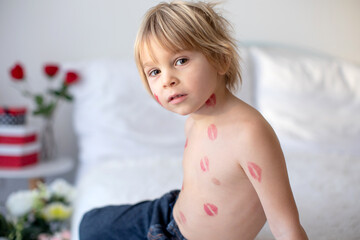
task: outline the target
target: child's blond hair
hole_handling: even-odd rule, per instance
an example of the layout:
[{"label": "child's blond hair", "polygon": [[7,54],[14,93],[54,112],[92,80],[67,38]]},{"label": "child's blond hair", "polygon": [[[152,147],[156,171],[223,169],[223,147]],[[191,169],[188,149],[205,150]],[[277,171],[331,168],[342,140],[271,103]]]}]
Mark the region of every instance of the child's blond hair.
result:
[{"label": "child's blond hair", "polygon": [[141,59],[141,55],[144,48],[149,48],[151,53],[151,41],[154,40],[166,49],[172,52],[178,52],[184,50],[195,50],[200,52],[205,55],[209,62],[219,70],[224,73],[227,88],[234,93],[238,83],[242,81],[239,63],[240,60],[235,41],[230,34],[230,23],[223,17],[214,11],[215,3],[195,2],[174,1],[169,3],[161,3],[150,9],[145,16],[136,37],[135,46],[135,60],[142,80],[147,90],[151,93],[143,67]]}]

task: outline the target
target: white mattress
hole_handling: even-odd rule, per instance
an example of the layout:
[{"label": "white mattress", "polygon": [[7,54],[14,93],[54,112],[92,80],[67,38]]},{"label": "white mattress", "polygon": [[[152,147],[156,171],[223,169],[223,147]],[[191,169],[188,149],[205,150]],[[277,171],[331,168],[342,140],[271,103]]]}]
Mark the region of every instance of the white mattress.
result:
[{"label": "white mattress", "polygon": [[[323,240],[341,239],[352,240],[359,239],[360,233],[360,203],[360,189],[357,185],[360,181],[360,158],[353,156],[341,156],[321,154],[309,154],[297,152],[285,152],[291,185],[299,210],[302,223],[310,239]],[[104,161],[83,175],[78,185],[79,189],[74,215],[73,230],[76,235],[79,222],[83,213],[92,208],[111,204],[134,203],[141,200],[155,198],[172,189],[181,188],[182,178],[181,158],[166,158],[156,157],[145,159],[133,159],[120,162],[116,159]],[[267,225],[266,225],[256,239],[259,240],[274,239]],[[78,239],[75,235],[74,240]]]}]

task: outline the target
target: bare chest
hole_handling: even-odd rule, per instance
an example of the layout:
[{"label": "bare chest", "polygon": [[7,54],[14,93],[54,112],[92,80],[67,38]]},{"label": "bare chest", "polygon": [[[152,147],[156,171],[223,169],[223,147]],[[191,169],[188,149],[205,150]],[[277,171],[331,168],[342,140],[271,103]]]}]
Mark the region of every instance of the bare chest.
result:
[{"label": "bare chest", "polygon": [[188,134],[185,146],[183,158],[184,177],[184,181],[190,182],[194,185],[200,185],[205,188],[207,187],[222,186],[222,188],[227,187],[235,187],[232,185],[239,183],[240,180],[246,177],[246,176],[239,163],[238,149],[242,146],[237,146],[234,140],[234,133],[226,129],[218,128],[215,124],[211,124],[207,128],[193,131]]},{"label": "bare chest", "polygon": [[174,215],[182,233],[190,239],[238,239],[238,236],[243,236],[249,227],[238,228],[249,220],[249,216],[254,214],[254,209],[258,209],[255,215],[256,222],[260,218],[259,224],[255,224],[257,232],[262,225],[264,217],[258,198],[245,173],[239,163],[239,148],[233,140],[235,134],[230,131],[218,128],[214,125],[204,130],[191,131],[188,135],[184,151],[183,167],[184,169],[184,177],[183,188],[174,209]]}]

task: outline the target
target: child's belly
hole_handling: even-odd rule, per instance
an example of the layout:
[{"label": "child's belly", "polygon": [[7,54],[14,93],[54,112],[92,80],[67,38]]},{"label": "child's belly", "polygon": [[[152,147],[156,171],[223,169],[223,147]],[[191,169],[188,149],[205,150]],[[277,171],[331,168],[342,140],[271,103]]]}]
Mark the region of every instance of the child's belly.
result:
[{"label": "child's belly", "polygon": [[176,221],[183,236],[189,240],[223,240],[254,239],[265,223],[266,218],[259,200],[256,193],[249,182],[243,182],[236,186],[219,188],[218,190],[210,189],[206,186],[188,186],[182,190],[174,207],[173,214]]}]

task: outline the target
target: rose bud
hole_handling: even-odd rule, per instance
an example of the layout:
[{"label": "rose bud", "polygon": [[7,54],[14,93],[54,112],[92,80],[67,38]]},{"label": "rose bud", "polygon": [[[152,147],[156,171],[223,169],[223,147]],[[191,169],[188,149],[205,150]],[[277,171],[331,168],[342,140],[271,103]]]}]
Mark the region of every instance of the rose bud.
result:
[{"label": "rose bud", "polygon": [[54,77],[57,73],[59,69],[58,65],[52,64],[46,64],[44,67],[44,71],[48,77]]},{"label": "rose bud", "polygon": [[79,80],[79,77],[77,73],[72,71],[68,71],[66,74],[65,80],[64,84],[67,85],[71,85],[75,83]]},{"label": "rose bud", "polygon": [[10,70],[11,77],[15,80],[23,80],[24,78],[24,70],[22,66],[18,63],[14,65]]}]

